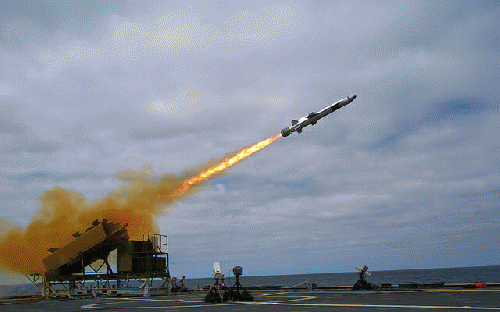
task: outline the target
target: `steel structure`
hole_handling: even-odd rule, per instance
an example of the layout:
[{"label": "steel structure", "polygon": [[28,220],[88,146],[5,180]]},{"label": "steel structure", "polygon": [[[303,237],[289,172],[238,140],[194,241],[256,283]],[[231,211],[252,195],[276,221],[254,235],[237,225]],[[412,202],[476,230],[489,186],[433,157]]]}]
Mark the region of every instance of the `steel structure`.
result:
[{"label": "steel structure", "polygon": [[[168,265],[167,236],[159,234],[145,234],[142,241],[130,241],[126,228],[128,224],[123,225],[109,222],[104,218],[102,222],[96,219],[88,229],[82,234],[78,233],[73,234],[74,240],[62,247],[49,249],[50,255],[43,259],[43,263],[46,269],[45,273],[33,273],[26,276],[40,291],[43,298],[63,296],[69,297],[81,295],[97,296],[102,295],[141,295],[146,296],[158,294],[167,294],[171,283]],[[109,255],[113,250],[117,250],[117,272],[113,272],[108,260]],[[158,286],[154,287],[153,280],[159,280]],[[105,273],[100,272],[105,265]],[[103,262],[96,266],[99,259]],[[86,268],[91,270],[91,274],[87,272]]]}]

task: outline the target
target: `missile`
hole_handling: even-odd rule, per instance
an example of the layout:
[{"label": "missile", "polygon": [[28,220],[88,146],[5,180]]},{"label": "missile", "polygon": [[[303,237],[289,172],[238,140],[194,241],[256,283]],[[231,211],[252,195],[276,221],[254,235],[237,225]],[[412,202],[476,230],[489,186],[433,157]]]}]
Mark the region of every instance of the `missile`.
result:
[{"label": "missile", "polygon": [[298,120],[291,120],[291,126],[285,128],[281,130],[282,137],[286,137],[290,135],[290,133],[295,132],[301,133],[303,128],[309,125],[315,125],[319,119],[320,119],[340,108],[350,103],[355,99],[356,99],[357,95],[353,95],[352,97],[348,97],[332,104],[326,107],[318,112],[312,112]]}]

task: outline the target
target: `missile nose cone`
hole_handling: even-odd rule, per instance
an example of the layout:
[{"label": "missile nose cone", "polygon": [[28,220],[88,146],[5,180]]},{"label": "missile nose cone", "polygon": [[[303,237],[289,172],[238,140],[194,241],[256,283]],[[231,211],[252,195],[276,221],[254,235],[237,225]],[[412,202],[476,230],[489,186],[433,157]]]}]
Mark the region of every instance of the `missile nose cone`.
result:
[{"label": "missile nose cone", "polygon": [[353,98],[353,100],[357,98],[357,95],[353,95],[352,100]]}]

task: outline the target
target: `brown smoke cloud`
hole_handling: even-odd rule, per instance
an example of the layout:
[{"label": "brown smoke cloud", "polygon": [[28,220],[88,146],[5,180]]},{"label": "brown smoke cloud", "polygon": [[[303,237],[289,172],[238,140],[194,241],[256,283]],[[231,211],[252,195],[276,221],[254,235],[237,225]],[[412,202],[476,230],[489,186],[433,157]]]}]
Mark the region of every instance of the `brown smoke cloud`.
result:
[{"label": "brown smoke cloud", "polygon": [[169,204],[172,200],[159,199],[157,195],[169,195],[181,186],[181,180],[173,175],[163,176],[160,181],[153,180],[151,166],[146,166],[138,172],[132,170],[117,174],[117,178],[122,181],[123,185],[103,198],[89,202],[77,191],[65,189],[58,186],[44,192],[39,200],[40,208],[34,215],[26,228],[17,227],[4,234],[0,242],[0,263],[5,267],[17,272],[29,273],[34,272],[44,272],[44,268],[41,260],[48,255],[47,249],[62,246],[73,240],[72,234],[78,231],[83,232],[96,219],[107,219],[111,222],[115,222],[123,224],[128,223],[129,236],[134,239],[142,238],[143,234],[159,231],[155,222],[155,217],[163,213],[164,209],[159,203]]},{"label": "brown smoke cloud", "polygon": [[0,265],[15,272],[26,273],[40,273],[46,271],[41,260],[49,255],[48,249],[54,247],[61,247],[73,240],[72,234],[78,231],[82,233],[96,219],[106,219],[114,223],[129,224],[128,231],[131,239],[142,239],[143,234],[159,232],[155,217],[165,214],[173,201],[182,200],[194,191],[194,187],[224,171],[245,158],[258,151],[275,141],[280,135],[276,135],[272,137],[245,148],[211,166],[210,164],[190,170],[178,176],[172,174],[164,175],[159,180],[153,178],[153,168],[149,165],[144,166],[141,171],[131,170],[117,174],[117,179],[123,183],[118,189],[111,192],[104,198],[88,202],[80,193],[57,186],[44,192],[39,200],[40,208],[34,215],[26,228],[18,227],[9,230],[0,237]]},{"label": "brown smoke cloud", "polygon": [[[12,272],[5,268],[0,264],[0,285],[9,284],[9,285],[18,284],[22,284],[26,283],[26,277],[18,273]],[[0,216],[0,241],[2,236],[9,231],[16,227],[14,223]],[[7,294],[2,292],[0,288],[0,297],[4,296]]]}]

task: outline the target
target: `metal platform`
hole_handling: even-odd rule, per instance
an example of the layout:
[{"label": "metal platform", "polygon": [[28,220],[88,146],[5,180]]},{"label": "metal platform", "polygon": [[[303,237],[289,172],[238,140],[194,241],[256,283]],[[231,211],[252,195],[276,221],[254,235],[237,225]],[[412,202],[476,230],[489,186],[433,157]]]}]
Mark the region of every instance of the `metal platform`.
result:
[{"label": "metal platform", "polygon": [[[131,295],[140,294],[147,297],[152,293],[159,295],[166,295],[172,283],[168,267],[167,236],[159,234],[145,234],[142,240],[130,241],[127,230],[127,224],[110,223],[105,218],[102,221],[96,220],[81,235],[78,231],[73,235],[74,239],[69,244],[48,249],[51,254],[42,260],[47,272],[27,274],[28,279],[40,290],[41,298],[70,298],[90,295],[94,297],[112,295]],[[107,259],[113,250],[117,250],[117,267],[114,273]],[[152,287],[155,279],[160,281],[159,286]],[[104,266],[105,272],[101,272]]]}]

